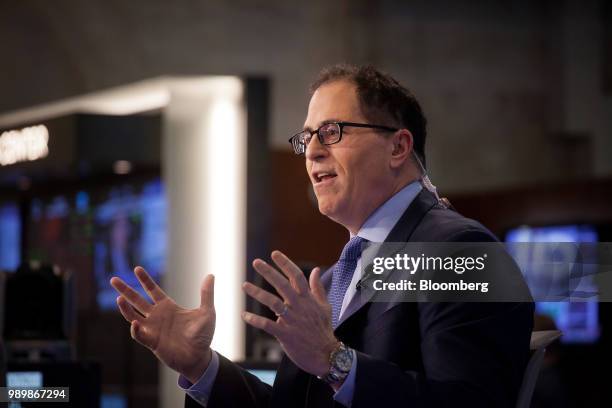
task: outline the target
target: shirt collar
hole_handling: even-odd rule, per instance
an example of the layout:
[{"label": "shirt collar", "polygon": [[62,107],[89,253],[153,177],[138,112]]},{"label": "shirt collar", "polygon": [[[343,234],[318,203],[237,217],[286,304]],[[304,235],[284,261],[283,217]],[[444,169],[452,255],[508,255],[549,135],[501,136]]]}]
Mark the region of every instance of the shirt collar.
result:
[{"label": "shirt collar", "polygon": [[[387,237],[399,219],[422,189],[422,184],[418,181],[414,181],[403,188],[390,198],[370,215],[357,234],[359,236],[371,242],[384,242]],[[351,238],[354,236],[351,233]]]}]

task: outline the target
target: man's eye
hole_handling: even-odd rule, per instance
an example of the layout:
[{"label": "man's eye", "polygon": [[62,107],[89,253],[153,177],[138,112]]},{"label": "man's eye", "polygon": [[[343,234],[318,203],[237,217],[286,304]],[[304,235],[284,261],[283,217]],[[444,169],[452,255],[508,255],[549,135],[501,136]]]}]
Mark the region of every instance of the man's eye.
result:
[{"label": "man's eye", "polygon": [[329,126],[322,127],[319,131],[322,137],[326,138],[329,137],[333,137],[338,134],[337,128],[333,125],[329,125]]}]

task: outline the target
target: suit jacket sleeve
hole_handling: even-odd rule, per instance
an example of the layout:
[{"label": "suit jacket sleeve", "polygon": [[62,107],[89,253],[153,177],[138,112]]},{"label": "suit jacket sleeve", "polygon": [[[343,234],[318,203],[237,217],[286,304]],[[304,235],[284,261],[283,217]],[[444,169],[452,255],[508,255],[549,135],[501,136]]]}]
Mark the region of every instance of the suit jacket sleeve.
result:
[{"label": "suit jacket sleeve", "polygon": [[[529,343],[533,320],[533,303],[442,303],[421,303],[418,307],[421,340],[420,344],[424,372],[406,371],[394,363],[380,360],[358,351],[357,373],[352,408],[377,406],[392,407],[514,407],[529,352]],[[472,242],[492,241],[491,237],[480,232],[467,232],[448,240]]]},{"label": "suit jacket sleeve", "polygon": [[[206,408],[213,408],[222,407],[233,408],[244,407],[263,408],[268,406],[272,391],[272,387],[219,354],[219,370],[210,394]],[[185,401],[185,408],[202,408],[197,402],[187,395]]]}]

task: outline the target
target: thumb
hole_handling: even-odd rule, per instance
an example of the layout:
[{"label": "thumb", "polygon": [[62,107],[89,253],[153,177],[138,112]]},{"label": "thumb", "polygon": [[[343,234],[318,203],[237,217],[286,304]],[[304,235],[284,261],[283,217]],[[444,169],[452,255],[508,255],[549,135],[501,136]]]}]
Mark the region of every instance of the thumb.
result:
[{"label": "thumb", "polygon": [[208,274],[203,280],[201,287],[201,303],[200,307],[203,308],[205,307],[214,309],[214,282],[215,278],[213,274]]},{"label": "thumb", "polygon": [[320,278],[321,270],[319,267],[315,267],[312,271],[309,278],[309,282],[311,290],[318,301],[323,303],[327,303],[327,295],[325,289],[322,284]]}]

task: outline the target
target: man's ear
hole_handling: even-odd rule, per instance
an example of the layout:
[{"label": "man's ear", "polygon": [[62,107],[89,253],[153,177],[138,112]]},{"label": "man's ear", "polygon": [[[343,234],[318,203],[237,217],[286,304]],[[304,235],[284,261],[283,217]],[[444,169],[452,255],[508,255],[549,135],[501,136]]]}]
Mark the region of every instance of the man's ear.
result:
[{"label": "man's ear", "polygon": [[392,150],[390,159],[390,163],[391,167],[395,169],[400,168],[404,165],[406,161],[410,160],[411,155],[413,148],[413,137],[409,130],[405,129],[401,129],[394,133],[391,139],[392,145]]}]

